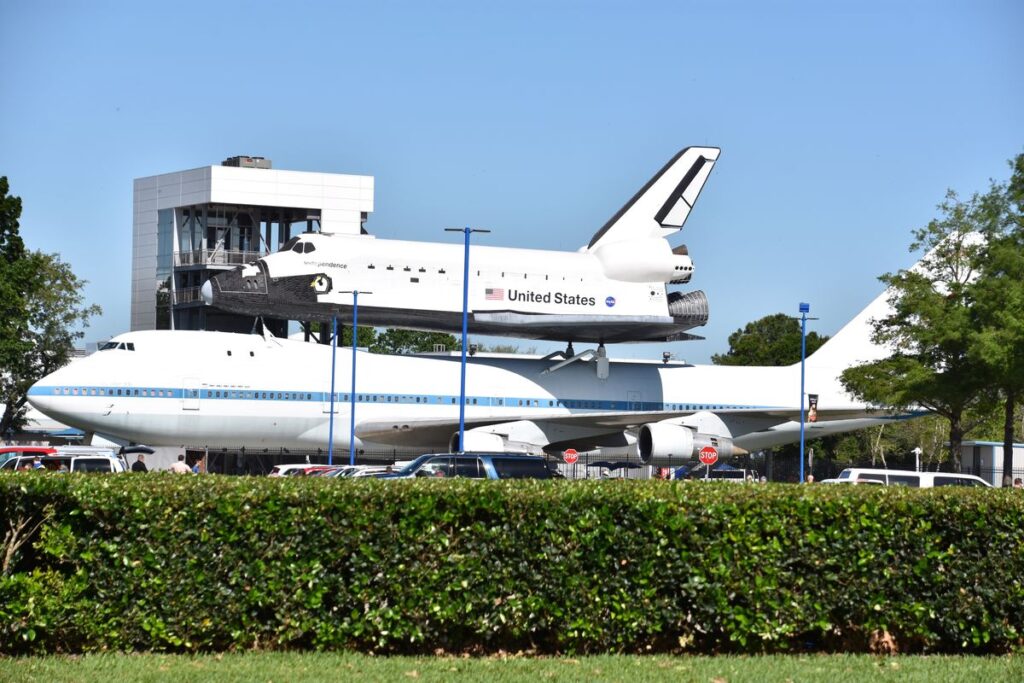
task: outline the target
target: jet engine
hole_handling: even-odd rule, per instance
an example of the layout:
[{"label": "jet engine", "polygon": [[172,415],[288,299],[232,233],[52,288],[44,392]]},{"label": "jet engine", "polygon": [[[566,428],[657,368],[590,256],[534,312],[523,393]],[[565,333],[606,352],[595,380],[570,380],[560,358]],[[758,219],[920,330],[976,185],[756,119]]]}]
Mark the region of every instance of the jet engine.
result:
[{"label": "jet engine", "polygon": [[517,430],[516,426],[522,424],[532,424],[525,421],[521,423],[508,423],[504,425],[504,429],[500,431],[494,427],[486,427],[469,429],[465,431],[465,447],[460,448],[458,431],[454,432],[449,439],[449,452],[527,453],[532,454],[543,454],[543,450],[534,444],[531,439],[526,438],[521,430]]},{"label": "jet engine", "polygon": [[702,411],[686,417],[646,424],[641,427],[638,434],[637,447],[640,460],[644,465],[661,466],[679,465],[697,456],[701,449],[710,446],[716,449],[721,460],[733,456],[734,450],[731,434],[721,419],[712,413]]},{"label": "jet engine", "polygon": [[450,452],[464,452],[468,451],[479,452],[504,452],[506,449],[504,440],[501,435],[489,432],[470,430],[465,431],[465,443],[464,447],[460,448],[459,439],[459,432],[456,431],[451,437],[449,441],[449,448]]}]

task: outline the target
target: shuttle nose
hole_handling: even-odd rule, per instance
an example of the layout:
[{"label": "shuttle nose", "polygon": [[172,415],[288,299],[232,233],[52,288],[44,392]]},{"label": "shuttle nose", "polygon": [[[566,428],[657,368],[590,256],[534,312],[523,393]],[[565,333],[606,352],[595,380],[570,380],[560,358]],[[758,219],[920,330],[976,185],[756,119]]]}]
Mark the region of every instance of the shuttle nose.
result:
[{"label": "shuttle nose", "polygon": [[200,291],[201,297],[206,305],[212,305],[213,301],[213,289],[211,280],[209,279],[202,284]]}]

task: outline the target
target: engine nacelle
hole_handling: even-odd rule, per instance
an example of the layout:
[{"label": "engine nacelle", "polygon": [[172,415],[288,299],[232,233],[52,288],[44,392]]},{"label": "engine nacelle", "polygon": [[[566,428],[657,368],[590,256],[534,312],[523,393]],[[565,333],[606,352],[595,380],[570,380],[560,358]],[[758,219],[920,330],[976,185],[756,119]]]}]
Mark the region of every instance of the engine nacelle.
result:
[{"label": "engine nacelle", "polygon": [[717,449],[720,460],[733,456],[733,445],[731,437],[721,436],[704,432],[698,432],[682,424],[665,422],[644,424],[640,429],[637,443],[639,458],[644,465],[661,466],[679,465],[696,457],[702,448],[710,445]]},{"label": "engine nacelle", "polygon": [[449,451],[453,453],[470,451],[475,452],[506,452],[505,440],[501,435],[490,432],[467,430],[465,433],[465,443],[464,447],[460,448],[459,439],[459,432],[453,433],[449,441]]},{"label": "engine nacelle", "polygon": [[688,254],[674,254],[666,239],[655,238],[625,242],[616,242],[601,246],[594,251],[595,256],[601,264],[605,275],[611,279],[629,282],[687,282],[693,273],[693,264]]}]

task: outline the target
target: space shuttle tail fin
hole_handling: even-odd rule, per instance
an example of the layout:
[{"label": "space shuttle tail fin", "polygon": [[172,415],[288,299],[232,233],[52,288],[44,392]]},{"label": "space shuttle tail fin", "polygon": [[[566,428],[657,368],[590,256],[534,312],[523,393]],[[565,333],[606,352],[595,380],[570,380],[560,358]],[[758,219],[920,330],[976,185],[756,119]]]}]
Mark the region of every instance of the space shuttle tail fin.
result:
[{"label": "space shuttle tail fin", "polygon": [[668,236],[682,228],[704,185],[720,153],[720,149],[712,147],[687,147],[677,154],[595,234],[584,251],[591,251],[604,244],[629,240]]}]

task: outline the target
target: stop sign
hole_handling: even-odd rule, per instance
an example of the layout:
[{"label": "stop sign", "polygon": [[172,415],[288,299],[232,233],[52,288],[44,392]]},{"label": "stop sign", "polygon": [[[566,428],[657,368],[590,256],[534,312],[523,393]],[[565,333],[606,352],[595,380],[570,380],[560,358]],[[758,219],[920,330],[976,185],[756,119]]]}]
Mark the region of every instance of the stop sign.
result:
[{"label": "stop sign", "polygon": [[717,449],[709,445],[700,449],[698,455],[700,462],[708,466],[710,466],[716,463],[718,459],[718,453]]},{"label": "stop sign", "polygon": [[568,464],[575,464],[578,460],[579,456],[578,452],[574,449],[570,448],[565,450],[563,457],[564,461]]}]

